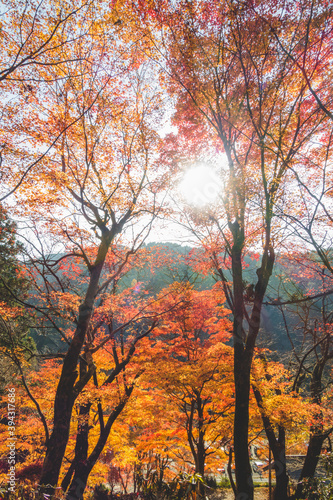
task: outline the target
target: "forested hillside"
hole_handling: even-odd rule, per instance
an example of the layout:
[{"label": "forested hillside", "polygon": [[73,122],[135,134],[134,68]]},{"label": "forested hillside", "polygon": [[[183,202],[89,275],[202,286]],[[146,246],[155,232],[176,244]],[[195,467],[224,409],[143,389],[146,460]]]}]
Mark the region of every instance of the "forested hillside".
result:
[{"label": "forested hillside", "polygon": [[[297,303],[322,287],[322,268],[320,264],[309,280],[309,271],[305,265],[301,273],[296,262],[281,254],[278,258],[270,283],[270,292],[267,296],[267,302],[263,308],[259,344],[277,352],[280,357],[291,350],[291,344],[288,335],[287,326],[293,342],[303,342],[302,326],[300,326],[301,306],[308,308],[310,321],[320,321],[321,313],[324,299],[327,308],[331,307],[331,299],[330,294],[305,303]],[[149,255],[149,260],[154,264],[132,267],[120,277],[117,283],[118,290],[122,291],[133,286],[137,293],[144,291],[154,298],[166,287],[176,281],[190,284],[198,291],[211,289],[218,279],[214,272],[206,273],[200,272],[196,265],[196,255],[200,254],[199,250],[173,243],[150,243],[145,246],[146,251]],[[51,325],[47,333],[31,329],[30,333],[39,351],[62,349],[61,337]],[[248,256],[246,260],[245,296],[251,289],[251,285],[255,280],[255,259]],[[80,280],[78,276],[73,294],[82,294],[83,290],[80,290]],[[316,261],[315,255],[304,254],[304,263],[312,258]],[[62,280],[64,270],[60,269],[57,273],[58,278]],[[230,270],[226,270],[226,275],[231,279]],[[328,287],[331,280],[326,278]],[[52,258],[59,259],[61,254]],[[36,306],[39,301],[36,297]],[[297,258],[302,260],[302,255]]]}]

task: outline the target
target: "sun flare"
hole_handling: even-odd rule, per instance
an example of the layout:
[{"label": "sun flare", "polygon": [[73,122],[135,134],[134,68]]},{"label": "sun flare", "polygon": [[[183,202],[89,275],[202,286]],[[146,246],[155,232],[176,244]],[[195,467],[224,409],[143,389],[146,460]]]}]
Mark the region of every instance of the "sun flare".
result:
[{"label": "sun flare", "polygon": [[221,184],[219,176],[214,168],[208,165],[203,164],[199,164],[188,169],[185,173],[178,187],[178,190],[181,196],[188,204],[200,207],[213,203],[217,198],[221,189]]}]

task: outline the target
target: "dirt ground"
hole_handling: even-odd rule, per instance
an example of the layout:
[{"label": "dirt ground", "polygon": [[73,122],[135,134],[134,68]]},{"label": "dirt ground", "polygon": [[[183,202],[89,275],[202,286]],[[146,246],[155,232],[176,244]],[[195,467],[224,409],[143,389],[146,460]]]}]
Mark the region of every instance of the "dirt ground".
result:
[{"label": "dirt ground", "polygon": [[[211,497],[210,495],[210,500],[234,500],[234,495],[231,489],[228,489],[224,490],[220,490],[219,492],[215,492]],[[254,500],[268,500],[269,496],[269,489],[265,487],[257,487],[254,491]]]}]

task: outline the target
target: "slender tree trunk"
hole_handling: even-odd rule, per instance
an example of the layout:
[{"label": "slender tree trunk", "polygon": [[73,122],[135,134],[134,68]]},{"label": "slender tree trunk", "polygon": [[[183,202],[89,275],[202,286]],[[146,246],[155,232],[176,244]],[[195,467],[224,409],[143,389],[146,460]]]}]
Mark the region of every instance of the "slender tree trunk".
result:
[{"label": "slender tree trunk", "polygon": [[[304,498],[302,480],[305,478],[313,478],[315,473],[324,440],[325,440],[329,433],[324,432],[322,411],[320,409],[315,417],[316,422],[310,429],[310,434],[307,452],[295,494],[295,498]],[[322,380],[322,374],[327,358],[324,356],[318,360],[313,369],[311,377],[310,390],[311,390],[312,402],[320,406],[321,404]]]},{"label": "slender tree trunk", "polygon": [[[109,417],[105,426],[100,432],[100,436],[96,445],[89,457],[82,460],[76,460],[75,470],[73,478],[66,497],[66,500],[83,500],[83,494],[86,487],[89,475],[104,448],[110,433],[113,424],[125,406],[133,390],[134,384],[126,390],[126,397],[121,401],[118,404]],[[86,444],[84,448],[81,447],[82,450],[88,449],[88,433],[84,433],[82,437]]]},{"label": "slender tree trunk", "polygon": [[296,499],[304,498],[302,483],[302,479],[314,477],[315,471],[317,466],[323,443],[327,435],[317,435],[311,434],[309,441],[308,448],[305,460],[299,480],[296,491],[295,496]]},{"label": "slender tree trunk", "polygon": [[286,466],[286,440],[284,427],[280,426],[278,428],[278,437],[276,438],[272,423],[269,417],[265,412],[263,401],[259,388],[253,385],[253,390],[262,419],[269,445],[274,457],[274,468],[276,480],[276,484],[273,495],[274,500],[288,500],[288,489],[289,479]]},{"label": "slender tree trunk", "polygon": [[198,423],[198,438],[197,447],[198,465],[198,469],[197,471],[202,477],[204,480],[205,468],[205,460],[206,456],[205,449],[205,431],[203,423],[203,403],[200,395],[197,395],[197,401]]},{"label": "slender tree trunk", "polygon": [[91,318],[99,281],[103,266],[112,237],[112,232],[107,231],[107,233],[103,238],[99,248],[95,263],[90,270],[90,279],[85,298],[79,309],[78,321],[76,330],[64,360],[61,374],[56,393],[54,406],[53,429],[47,447],[40,483],[42,486],[42,491],[52,495],[58,482],[59,475],[68,440],[73,406],[77,396],[94,373],[89,369],[85,378],[80,380],[75,384],[78,377],[78,372],[77,367],[79,358]]},{"label": "slender tree trunk", "polygon": [[308,447],[306,456],[301,473],[295,494],[295,498],[304,498],[304,494],[302,492],[302,479],[307,478],[313,478],[317,467],[323,443],[327,436],[327,434],[316,434],[312,432],[309,439]]},{"label": "slender tree trunk", "polygon": [[234,448],[230,447],[229,452],[229,456],[228,460],[227,471],[230,483],[233,491],[236,497],[237,492],[236,487],[232,474],[232,465],[233,449]]}]

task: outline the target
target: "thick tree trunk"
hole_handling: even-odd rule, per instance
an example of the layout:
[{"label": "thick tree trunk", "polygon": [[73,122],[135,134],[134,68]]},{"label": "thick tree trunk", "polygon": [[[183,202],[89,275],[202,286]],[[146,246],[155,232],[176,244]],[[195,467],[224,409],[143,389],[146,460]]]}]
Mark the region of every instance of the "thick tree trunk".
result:
[{"label": "thick tree trunk", "polygon": [[244,290],[242,274],[242,251],[244,239],[243,231],[236,221],[232,226],[234,240],[234,244],[232,250],[232,267],[234,299],[234,319],[233,330],[234,352],[235,407],[234,426],[234,443],[235,471],[237,494],[236,498],[247,500],[253,500],[253,487],[252,474],[248,449],[249,402],[250,390],[250,374],[252,357],[251,352],[246,351],[246,336],[243,328],[244,306]]},{"label": "thick tree trunk", "polygon": [[236,394],[234,425],[234,443],[235,465],[235,472],[237,492],[236,498],[253,500],[253,489],[252,474],[248,446],[249,405],[250,385],[250,379],[251,359],[240,345],[235,345],[234,356],[235,396]]},{"label": "thick tree trunk", "polygon": [[273,268],[275,255],[272,246],[266,246],[262,259],[261,267],[257,271],[258,280],[255,287],[254,300],[251,315],[248,321],[249,325],[247,336],[244,330],[243,323],[245,307],[244,300],[244,287],[242,277],[242,252],[244,233],[234,224],[232,228],[235,243],[232,249],[232,267],[234,294],[234,324],[233,329],[234,351],[235,408],[234,425],[234,438],[235,470],[237,493],[236,500],[253,500],[254,491],[248,446],[250,383],[251,368],[256,339],[260,328],[261,310],[264,297]]},{"label": "thick tree trunk", "polygon": [[296,499],[304,498],[304,494],[302,492],[302,479],[307,478],[313,478],[315,473],[322,447],[323,443],[327,436],[327,434],[312,434],[310,435],[309,442],[306,457],[303,466],[300,478],[297,487],[295,495]]}]

